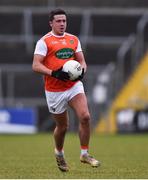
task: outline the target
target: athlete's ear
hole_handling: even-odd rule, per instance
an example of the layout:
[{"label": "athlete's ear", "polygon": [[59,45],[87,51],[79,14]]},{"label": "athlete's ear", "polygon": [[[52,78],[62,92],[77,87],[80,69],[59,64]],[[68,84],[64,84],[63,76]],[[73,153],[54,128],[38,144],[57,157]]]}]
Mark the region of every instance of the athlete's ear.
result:
[{"label": "athlete's ear", "polygon": [[49,21],[50,28],[51,26],[52,28],[52,23],[53,25],[52,21]]}]

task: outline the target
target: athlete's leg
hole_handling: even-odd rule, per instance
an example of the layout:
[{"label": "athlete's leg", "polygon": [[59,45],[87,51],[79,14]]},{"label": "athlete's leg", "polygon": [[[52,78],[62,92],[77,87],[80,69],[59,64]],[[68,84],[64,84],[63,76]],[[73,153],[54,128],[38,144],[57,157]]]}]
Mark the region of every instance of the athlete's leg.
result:
[{"label": "athlete's leg", "polygon": [[87,101],[86,97],[84,93],[81,93],[75,96],[69,101],[69,105],[74,109],[79,119],[79,133],[81,148],[82,146],[84,147],[86,146],[87,147],[89,146],[90,132],[90,114],[88,108]]},{"label": "athlete's leg", "polygon": [[80,161],[84,163],[90,164],[93,167],[98,167],[100,164],[100,162],[91,156],[89,155],[88,150],[90,135],[90,114],[88,109],[87,100],[85,94],[82,93],[75,96],[70,100],[69,104],[75,111],[79,119],[79,135],[80,139],[81,149]]},{"label": "athlete's leg", "polygon": [[53,117],[56,123],[56,126],[54,132],[55,148],[55,155],[57,163],[58,168],[62,171],[64,171],[64,172],[69,170],[69,169],[64,156],[64,151],[63,149],[65,136],[68,126],[69,121],[68,120],[68,115],[66,110],[64,113],[58,114],[53,114]]},{"label": "athlete's leg", "polygon": [[68,114],[66,110],[65,112],[64,112],[60,114],[53,114],[53,117],[56,123],[56,128],[55,126],[54,134],[55,146],[58,151],[61,151],[63,149],[65,136],[66,132],[68,128],[69,124]]}]

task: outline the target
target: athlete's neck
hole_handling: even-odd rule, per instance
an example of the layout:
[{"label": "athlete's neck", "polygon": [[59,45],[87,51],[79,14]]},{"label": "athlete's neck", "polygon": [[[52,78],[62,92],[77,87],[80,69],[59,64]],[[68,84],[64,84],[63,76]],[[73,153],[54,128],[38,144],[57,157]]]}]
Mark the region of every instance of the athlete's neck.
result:
[{"label": "athlete's neck", "polygon": [[51,34],[56,37],[64,37],[65,35],[65,33],[61,35],[59,35],[55,34],[52,30],[51,33]]}]

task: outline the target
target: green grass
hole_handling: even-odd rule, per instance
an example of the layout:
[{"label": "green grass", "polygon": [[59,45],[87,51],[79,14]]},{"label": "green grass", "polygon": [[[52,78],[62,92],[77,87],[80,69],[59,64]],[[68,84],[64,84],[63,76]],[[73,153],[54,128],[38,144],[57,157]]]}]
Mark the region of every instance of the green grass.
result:
[{"label": "green grass", "polygon": [[81,164],[79,160],[79,140],[77,135],[68,133],[66,137],[65,144],[65,153],[68,163],[70,167],[70,171],[66,173],[62,173],[57,169],[55,160],[54,155],[54,146],[53,139],[52,135],[48,134],[28,135],[0,135],[0,178],[5,179],[9,178],[10,179],[39,179],[50,179],[54,178],[58,179],[62,178],[71,179],[69,178],[78,179],[95,179],[93,178],[99,179],[104,178],[102,179],[114,178],[112,179],[121,178],[137,178],[141,179],[148,178],[148,134],[141,135],[115,135],[111,136],[107,135],[92,135],[90,145],[90,153],[100,160],[102,162],[102,166],[98,168],[92,168],[86,164]]}]

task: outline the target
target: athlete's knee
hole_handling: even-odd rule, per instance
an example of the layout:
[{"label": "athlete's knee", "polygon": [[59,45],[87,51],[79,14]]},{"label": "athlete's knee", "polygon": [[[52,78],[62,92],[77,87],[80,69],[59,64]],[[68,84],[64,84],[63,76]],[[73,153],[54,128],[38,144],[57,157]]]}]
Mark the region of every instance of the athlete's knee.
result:
[{"label": "athlete's knee", "polygon": [[63,131],[66,132],[68,130],[69,126],[68,124],[65,124],[62,128]]},{"label": "athlete's knee", "polygon": [[68,129],[69,127],[68,123],[65,123],[61,125],[57,125],[58,132],[59,130],[61,133],[65,133]]},{"label": "athlete's knee", "polygon": [[87,112],[83,112],[85,113],[82,113],[80,120],[80,124],[83,125],[88,125],[90,122],[90,114]]}]

